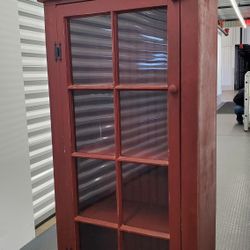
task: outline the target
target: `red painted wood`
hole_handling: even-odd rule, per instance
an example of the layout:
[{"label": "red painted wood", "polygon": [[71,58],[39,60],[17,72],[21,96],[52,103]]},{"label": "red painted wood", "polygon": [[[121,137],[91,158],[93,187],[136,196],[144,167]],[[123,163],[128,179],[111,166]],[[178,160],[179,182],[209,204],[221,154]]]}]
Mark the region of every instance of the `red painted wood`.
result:
[{"label": "red painted wood", "polygon": [[[166,239],[170,239],[170,250],[215,250],[215,116],[216,84],[216,1],[196,0],[177,1],[165,0],[122,1],[118,0],[99,0],[83,2],[52,0],[41,0],[45,5],[50,94],[52,121],[53,145],[57,217],[58,245],[60,250],[70,249],[79,250],[77,222],[87,223],[114,228],[118,230],[118,238],[119,250],[122,250],[122,231]],[[147,85],[119,84],[119,72],[116,15],[113,11],[123,11],[167,5],[168,9],[168,72],[168,83],[171,87],[168,96],[168,121],[169,155],[168,160],[153,160],[121,156],[119,90],[168,90],[168,85]],[[169,167],[169,226],[169,233],[122,225],[122,176],[120,163],[124,161]],[[66,18],[76,16],[89,15],[112,12],[113,44],[113,69],[114,80],[113,84],[95,85],[72,85],[70,52]],[[74,123],[71,90],[86,90],[110,89],[114,91],[116,150],[113,156],[75,152]],[[116,161],[118,222],[114,223],[103,219],[91,218],[77,213],[77,182],[75,164],[75,157],[85,157]],[[63,55],[62,61],[55,63],[54,58],[54,42],[61,42]],[[145,223],[151,221],[145,216]],[[89,217],[94,210],[89,210]]]},{"label": "red painted wood", "polygon": [[[88,0],[37,0],[38,2],[45,3],[49,3],[62,4],[66,4],[79,2],[90,1]],[[93,0],[89,0],[91,1]]]},{"label": "red painted wood", "polygon": [[68,87],[69,90],[113,90],[113,88],[114,88],[112,84],[95,84],[91,85],[81,84],[70,84]]},{"label": "red painted wood", "polygon": [[150,230],[140,228],[124,225],[121,226],[121,231],[131,233],[133,233],[146,236],[158,238],[165,239],[170,239],[170,234],[161,232],[158,232]]},{"label": "red painted wood", "polygon": [[[60,65],[63,75],[61,76],[62,86],[66,86],[66,88],[62,90],[63,94],[67,101],[64,103],[65,113],[64,115],[65,131],[64,131],[67,142],[65,143],[71,154],[65,153],[67,157],[71,156],[76,157],[85,157],[107,159],[112,159],[109,157],[96,154],[89,154],[78,152],[74,152],[74,141],[72,115],[73,112],[72,107],[72,102],[70,92],[67,92],[68,89],[75,90],[93,89],[106,88],[111,89],[111,85],[95,86],[97,85],[89,86],[91,85],[84,86],[69,84],[71,81],[70,63],[69,40],[66,31],[67,26],[65,21],[65,17],[68,16],[68,12],[70,12],[70,6],[69,4],[66,10],[63,5],[56,8],[59,14],[57,22],[57,26],[60,31],[63,31],[58,34],[59,41],[65,41],[67,42],[62,44],[62,49],[64,57]],[[114,88],[115,120],[116,148],[116,152],[115,156],[116,162],[117,184],[117,195],[118,217],[118,227],[120,228],[122,224],[122,201],[121,174],[120,161],[140,163],[144,163],[153,165],[166,166],[170,165],[168,160],[156,160],[142,159],[131,157],[126,157],[120,156],[121,152],[120,139],[120,119],[119,96],[119,92],[121,89],[128,90],[138,89],[145,90],[167,90],[167,85],[133,85],[118,85],[119,81],[119,72],[117,35],[116,16],[113,12],[112,16],[113,24],[112,23],[113,31],[113,42]],[[153,5],[151,0],[146,2],[148,3],[140,4],[129,1],[124,5],[119,3],[117,7],[120,10],[142,7],[140,8],[155,6],[156,2],[155,0]],[[104,9],[98,10],[99,6],[95,5],[85,6],[84,10],[88,11],[88,14],[81,9],[81,13],[89,15],[93,13],[107,11]],[[146,230],[148,235],[154,236],[162,234],[162,232],[155,232],[150,230]],[[118,234],[119,238],[118,240],[120,249],[122,248],[122,234]],[[72,16],[77,15],[78,8],[74,5]],[[108,5],[101,8],[108,7],[110,11],[111,6],[115,6],[114,2],[110,1]],[[74,167],[73,161],[69,162],[68,163],[71,167],[72,175],[74,175],[74,171],[72,171]],[[73,199],[76,204],[76,190],[73,190]],[[145,233],[145,229],[137,228],[137,232]],[[176,68],[170,68],[170,71],[176,72]],[[176,112],[173,116],[178,117],[180,113]],[[173,38],[173,43],[177,41],[177,46],[179,41]],[[106,223],[105,221],[99,220],[99,223]],[[169,119],[171,124],[171,113]],[[174,52],[178,55],[178,50]],[[94,218],[90,219],[93,223]],[[176,9],[173,14],[176,15]],[[167,239],[169,236],[163,236]],[[179,133],[175,129],[175,133]],[[73,186],[77,186],[75,182]],[[175,198],[178,199],[178,194]],[[147,217],[144,218],[147,222]],[[179,221],[176,218],[176,223]],[[170,13],[172,10],[170,7]],[[173,24],[171,27],[175,27]],[[169,43],[171,47],[171,42],[169,42]],[[82,219],[81,222],[85,222]],[[173,78],[174,81],[177,80]]]},{"label": "red painted wood", "polygon": [[[118,87],[119,81],[119,63],[118,40],[118,21],[117,14],[114,12],[111,13],[112,27],[112,46],[113,68],[113,72],[114,92],[114,96],[115,130],[115,141],[116,149],[115,147],[116,165],[116,184],[117,206],[117,216],[119,228],[121,227],[123,215],[122,196],[122,173],[120,164],[121,163],[117,160],[121,153],[121,143],[120,120],[120,103],[119,92],[115,89],[117,85]],[[121,230],[118,230],[118,250],[122,250],[123,248],[122,239],[122,235],[120,231]]]},{"label": "red painted wood", "polygon": [[169,86],[174,86],[178,90],[177,93],[173,93],[169,92],[168,97],[168,126],[169,148],[169,214],[170,232],[171,236],[170,245],[170,250],[177,250],[181,249],[181,220],[180,216],[181,212],[180,207],[181,209],[181,194],[180,189],[181,185],[180,180],[180,152],[181,142],[180,129],[181,123],[180,116],[181,112],[180,103],[181,94],[180,91],[181,87],[180,80],[180,62],[181,58],[180,49],[180,1],[170,1],[168,8],[168,15],[167,26],[169,42],[168,47],[168,56],[169,60],[168,79]]},{"label": "red painted wood", "polygon": [[55,191],[57,227],[57,235],[58,249],[64,249],[72,247],[73,249],[77,249],[77,228],[74,221],[75,211],[73,191],[74,189],[73,173],[71,170],[72,159],[66,155],[68,148],[65,144],[64,129],[63,125],[65,122],[63,97],[67,100],[67,95],[65,98],[65,89],[61,85],[60,74],[57,74],[60,70],[59,64],[54,61],[54,43],[58,41],[56,29],[56,8],[52,5],[45,6],[46,39],[48,62],[49,88],[50,99],[51,117],[52,131],[53,153],[55,184]]},{"label": "red painted wood", "polygon": [[69,4],[65,5],[61,5],[57,6],[59,15],[62,17],[83,16],[104,13],[105,13],[113,11],[123,11],[136,9],[141,8],[149,8],[154,7],[165,6],[170,2],[172,1],[168,0],[148,0],[138,1],[130,0],[126,0],[126,2],[114,0],[97,0],[93,1],[90,1],[86,2]]},{"label": "red painted wood", "polygon": [[76,216],[74,220],[78,222],[83,223],[91,224],[104,227],[115,229],[118,229],[118,224],[116,223],[114,223],[102,220],[95,219],[82,216]]},{"label": "red painted wood", "polygon": [[164,84],[160,85],[161,84],[157,85],[152,84],[154,83],[150,84],[123,84],[123,83],[115,87],[116,89],[121,90],[168,90],[168,86],[166,85],[162,85]]},{"label": "red painted wood", "polygon": [[[68,24],[66,19],[60,20],[58,17],[57,22],[57,31],[58,29],[57,38],[61,44],[62,52],[62,59],[59,64],[60,68],[59,70],[60,74],[59,83],[61,90],[59,98],[61,99],[61,104],[63,112],[61,114],[62,118],[62,122],[61,126],[63,127],[63,132],[64,140],[63,144],[64,150],[64,162],[63,164],[67,166],[64,179],[61,185],[64,185],[64,183],[69,182],[71,187],[68,191],[72,197],[71,205],[72,213],[73,213],[71,219],[78,215],[78,196],[77,173],[75,164],[75,160],[72,158],[72,154],[75,150],[74,112],[73,106],[72,95],[68,90],[68,84],[71,80],[72,77],[71,72],[71,65],[70,44],[68,30]],[[79,238],[78,227],[75,223],[74,237],[74,241],[68,243],[75,249],[79,249]],[[65,199],[64,203],[68,201]]]},{"label": "red painted wood", "polygon": [[181,191],[182,195],[182,250],[215,250],[215,210],[216,200],[215,187],[216,179],[215,175],[216,129],[215,123],[216,101],[216,47],[217,33],[216,29],[217,21],[217,1],[213,0],[209,1],[203,0],[199,1],[193,0],[181,1],[181,19],[186,21],[181,23],[181,79],[182,83],[181,90],[181,118],[183,122],[181,129],[181,179],[182,187]]},{"label": "red painted wood", "polygon": [[153,165],[162,166],[164,167],[169,165],[169,161],[167,160],[158,160],[150,159],[140,158],[132,157],[120,156],[118,159],[118,161],[123,162],[131,162],[145,164]]},{"label": "red painted wood", "polygon": [[109,160],[115,160],[115,156],[109,155],[100,154],[92,153],[77,152],[73,152],[72,155],[72,157],[79,158],[89,158],[94,159]]}]

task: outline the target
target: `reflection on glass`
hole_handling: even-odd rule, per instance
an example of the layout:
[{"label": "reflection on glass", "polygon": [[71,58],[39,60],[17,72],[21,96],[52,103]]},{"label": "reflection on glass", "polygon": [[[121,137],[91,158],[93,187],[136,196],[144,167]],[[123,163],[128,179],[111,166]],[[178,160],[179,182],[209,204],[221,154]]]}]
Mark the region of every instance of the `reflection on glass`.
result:
[{"label": "reflection on glass", "polygon": [[156,238],[148,237],[143,236],[129,233],[124,233],[123,242],[123,250],[165,250],[169,250],[169,245],[168,241],[161,239]]},{"label": "reflection on glass", "polygon": [[78,190],[79,206],[79,211],[83,216],[98,219],[116,222],[117,218],[116,207],[116,178],[115,165],[113,161],[108,161],[92,159],[82,159],[78,158],[77,161]]},{"label": "reflection on glass", "polygon": [[133,156],[145,158],[160,159],[167,159],[167,97],[166,92],[160,91],[121,91],[120,95],[121,109],[121,135],[122,155],[127,156]]},{"label": "reflection on glass", "polygon": [[167,63],[168,59],[167,48],[167,29],[166,31],[167,10],[163,8],[158,8],[149,10],[132,12],[121,14],[118,15],[119,48],[120,79],[120,83],[137,83],[166,84],[167,80]]},{"label": "reflection on glass", "polygon": [[101,153],[114,154],[114,114],[113,99],[113,95],[112,91],[75,91],[73,96],[74,102],[75,119],[76,137],[76,143],[77,151],[89,152],[94,153]]},{"label": "reflection on glass", "polygon": [[80,238],[79,236],[80,242],[80,250],[116,250],[118,249],[117,238],[117,233],[115,230],[97,226],[86,224],[80,224],[79,228],[80,234]]},{"label": "reflection on glass", "polygon": [[165,232],[167,233],[169,229],[168,226],[168,182],[167,180],[168,176],[166,167],[159,167],[150,165],[129,163],[122,163],[122,180],[123,188],[122,186],[123,198],[123,223],[127,225],[157,231]]},{"label": "reflection on glass", "polygon": [[112,33],[111,28],[111,20],[110,15],[100,15],[98,16],[87,17],[79,18],[74,18],[70,19],[70,34],[71,44],[72,64],[72,68],[73,82],[76,83],[89,84],[112,83],[113,79],[112,74],[112,41],[111,37]]}]

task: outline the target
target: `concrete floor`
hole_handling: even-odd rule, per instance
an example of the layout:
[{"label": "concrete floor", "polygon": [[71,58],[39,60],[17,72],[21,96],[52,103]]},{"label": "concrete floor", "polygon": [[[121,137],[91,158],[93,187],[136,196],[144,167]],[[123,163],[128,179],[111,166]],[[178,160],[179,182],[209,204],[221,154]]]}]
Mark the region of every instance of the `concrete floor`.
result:
[{"label": "concrete floor", "polygon": [[[217,245],[216,250],[250,250],[250,133],[243,132],[243,127],[236,124],[235,117],[234,115],[228,115],[218,114],[217,131],[217,200]],[[56,250],[56,237],[55,226],[54,226],[42,234],[29,244],[21,250]]]},{"label": "concrete floor", "polygon": [[243,132],[243,127],[236,124],[234,115],[218,115],[217,130],[217,140],[218,138],[217,155],[217,250],[250,250],[250,133]]}]

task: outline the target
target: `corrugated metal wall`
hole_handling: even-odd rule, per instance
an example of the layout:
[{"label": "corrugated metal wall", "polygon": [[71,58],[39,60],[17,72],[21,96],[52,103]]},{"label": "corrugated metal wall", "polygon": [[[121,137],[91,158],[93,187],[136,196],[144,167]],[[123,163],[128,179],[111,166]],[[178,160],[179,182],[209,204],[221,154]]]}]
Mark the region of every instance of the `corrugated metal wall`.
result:
[{"label": "corrugated metal wall", "polygon": [[52,148],[50,122],[49,98],[48,93],[48,83],[46,59],[45,34],[44,19],[44,13],[43,6],[35,0],[18,0],[19,19],[21,39],[21,46],[25,92],[25,96],[27,120],[29,141],[30,164],[32,181],[33,203],[35,224],[37,225],[47,218],[55,213],[54,192],[53,167],[52,160]]}]

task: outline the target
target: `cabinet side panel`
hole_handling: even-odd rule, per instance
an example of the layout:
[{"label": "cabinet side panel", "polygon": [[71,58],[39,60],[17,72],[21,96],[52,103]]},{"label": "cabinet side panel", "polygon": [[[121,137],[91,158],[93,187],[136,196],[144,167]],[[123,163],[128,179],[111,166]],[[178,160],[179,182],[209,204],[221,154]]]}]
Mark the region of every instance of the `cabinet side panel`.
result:
[{"label": "cabinet side panel", "polygon": [[217,1],[213,0],[208,1],[203,0],[199,2],[199,21],[200,25],[199,52],[199,160],[198,165],[199,163],[198,181],[199,185],[198,190],[198,201],[199,203],[198,212],[199,233],[198,250],[215,250],[215,237],[216,193],[216,93],[217,71]]},{"label": "cabinet side panel", "polygon": [[198,212],[197,189],[198,157],[198,86],[198,23],[198,8],[196,0],[188,0],[184,1],[181,1],[181,216],[182,238],[182,250],[198,250],[197,243],[198,226],[197,216]]},{"label": "cabinet side panel", "polygon": [[216,102],[216,34],[217,22],[216,1],[211,1],[203,0],[199,1],[193,0],[186,0],[181,3],[181,61],[182,103],[181,108],[182,130],[182,147],[181,160],[182,172],[181,176],[182,184],[182,250],[215,250],[215,202],[216,198],[215,189],[215,158],[216,140],[215,136],[216,130],[215,122]]},{"label": "cabinet side panel", "polygon": [[57,233],[58,249],[77,249],[76,242],[76,229],[74,221],[74,214],[73,186],[72,179],[69,175],[69,168],[68,164],[65,164],[64,136],[63,117],[64,112],[62,102],[62,87],[60,84],[59,63],[55,61],[54,45],[57,40],[56,13],[57,15],[56,7],[51,4],[45,4],[45,11],[46,39],[48,65],[49,85],[50,104],[51,114],[52,136],[53,150],[54,168],[55,184],[56,212],[57,222]]}]

